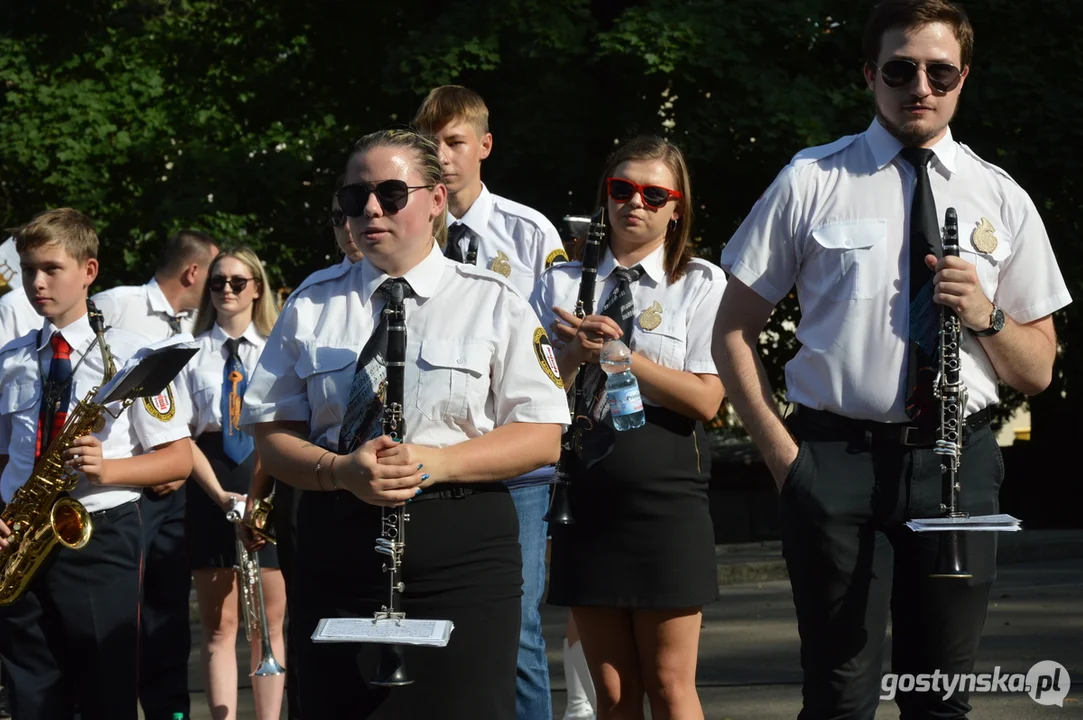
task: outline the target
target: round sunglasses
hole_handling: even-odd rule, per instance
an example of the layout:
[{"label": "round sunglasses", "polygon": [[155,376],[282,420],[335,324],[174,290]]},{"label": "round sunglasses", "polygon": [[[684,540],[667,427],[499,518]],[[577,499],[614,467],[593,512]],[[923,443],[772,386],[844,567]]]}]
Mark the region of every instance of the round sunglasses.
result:
[{"label": "round sunglasses", "polygon": [[606,178],[608,196],[618,202],[626,202],[631,200],[636,193],[640,194],[646,206],[656,209],[662,208],[672,199],[681,199],[682,193],[657,185],[641,185],[622,178]]},{"label": "round sunglasses", "polygon": [[364,209],[371,195],[375,195],[380,206],[385,214],[392,215],[400,211],[406,206],[411,192],[418,189],[432,189],[434,185],[409,186],[403,180],[386,180],[379,183],[362,183],[346,185],[338,191],[337,196],[341,208],[347,217],[361,217],[364,213]]},{"label": "round sunglasses", "polygon": [[949,63],[934,62],[922,66],[912,60],[894,59],[886,62],[878,67],[883,81],[887,87],[895,89],[909,85],[914,79],[920,70],[924,70],[931,87],[938,92],[945,93],[952,91],[957,87],[962,73],[960,69]]}]

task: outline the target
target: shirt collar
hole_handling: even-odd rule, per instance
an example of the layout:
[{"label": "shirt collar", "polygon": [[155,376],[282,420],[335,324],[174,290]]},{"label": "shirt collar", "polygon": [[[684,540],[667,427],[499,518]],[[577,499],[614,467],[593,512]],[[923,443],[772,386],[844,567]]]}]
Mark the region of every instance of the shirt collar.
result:
[{"label": "shirt collar", "polygon": [[[216,349],[221,347],[230,337],[216,321],[211,331],[212,347]],[[239,338],[247,341],[257,347],[263,342],[263,340],[256,328],[252,321]]]},{"label": "shirt collar", "polygon": [[39,352],[49,346],[52,336],[59,332],[73,349],[80,350],[95,336],[89,322],[89,314],[84,315],[61,330],[57,328],[46,318],[41,333],[41,341],[38,347]]},{"label": "shirt collar", "polygon": [[[657,284],[663,284],[665,279],[664,262],[664,253],[665,247],[664,243],[654,251],[641,260],[638,264],[652,281]],[[604,280],[617,269],[618,265],[612,252],[607,248],[598,269],[598,277]]]},{"label": "shirt collar", "polygon": [[494,204],[492,195],[483,182],[482,189],[478,197],[467,211],[462,218],[456,219],[448,209],[447,218],[449,226],[457,221],[467,226],[476,236],[483,237],[486,233],[486,229],[492,214]]},{"label": "shirt collar", "polygon": [[151,311],[157,313],[163,313],[171,317],[177,317],[177,314],[165,296],[155,278],[153,278],[146,284],[148,303]]},{"label": "shirt collar", "polygon": [[[884,128],[878,118],[874,118],[865,134],[866,141],[871,151],[878,170],[882,169],[894,159],[902,148],[902,143]],[[931,148],[939,164],[951,175],[955,172],[958,147],[952,136],[950,126],[943,137]]]},{"label": "shirt collar", "polygon": [[[456,263],[445,258],[437,243],[433,242],[429,254],[420,262],[402,276],[408,281],[415,296],[421,298],[429,298],[435,293],[439,286],[440,279],[445,267]],[[361,285],[360,292],[362,301],[368,303],[381,284],[390,277],[371,263],[366,256],[354,266],[353,272],[361,272]]]}]

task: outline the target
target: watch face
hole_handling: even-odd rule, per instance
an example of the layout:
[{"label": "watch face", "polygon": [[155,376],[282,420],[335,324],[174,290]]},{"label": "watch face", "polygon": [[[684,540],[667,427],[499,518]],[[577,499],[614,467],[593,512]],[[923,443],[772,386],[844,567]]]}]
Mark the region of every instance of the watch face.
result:
[{"label": "watch face", "polygon": [[999,331],[1003,329],[1005,322],[1003,311],[997,307],[993,314],[991,326],[994,330]]}]

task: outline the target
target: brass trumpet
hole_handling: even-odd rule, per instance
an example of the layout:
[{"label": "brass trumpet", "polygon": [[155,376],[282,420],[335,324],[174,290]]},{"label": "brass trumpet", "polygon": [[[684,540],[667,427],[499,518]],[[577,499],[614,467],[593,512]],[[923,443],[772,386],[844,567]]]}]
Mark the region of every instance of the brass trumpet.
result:
[{"label": "brass trumpet", "polygon": [[[251,675],[257,677],[281,675],[286,670],[274,657],[269,635],[263,592],[260,563],[257,553],[248,551],[239,535],[236,540],[238,583],[240,587],[241,603],[245,618],[245,634],[248,641],[258,634],[261,639],[261,656],[259,665]],[[244,501],[238,500],[227,514],[227,519],[234,524],[249,527],[244,521]]]}]

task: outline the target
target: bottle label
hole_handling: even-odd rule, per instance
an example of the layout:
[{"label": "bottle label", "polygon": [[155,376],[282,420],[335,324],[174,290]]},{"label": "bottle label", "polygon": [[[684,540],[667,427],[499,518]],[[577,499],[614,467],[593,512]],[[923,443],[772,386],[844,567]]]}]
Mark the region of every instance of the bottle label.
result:
[{"label": "bottle label", "polygon": [[637,384],[631,386],[607,391],[607,397],[611,414],[615,417],[628,415],[643,410],[641,395]]}]

